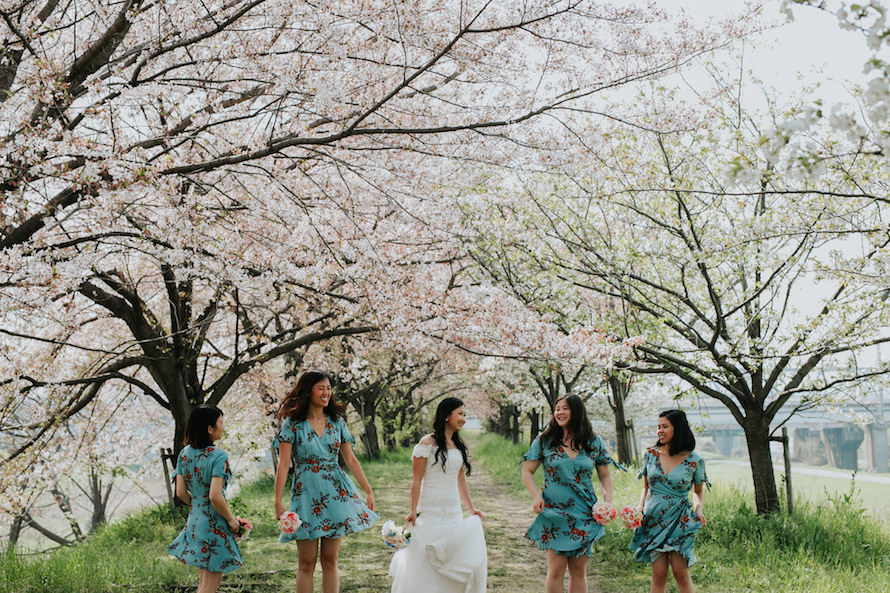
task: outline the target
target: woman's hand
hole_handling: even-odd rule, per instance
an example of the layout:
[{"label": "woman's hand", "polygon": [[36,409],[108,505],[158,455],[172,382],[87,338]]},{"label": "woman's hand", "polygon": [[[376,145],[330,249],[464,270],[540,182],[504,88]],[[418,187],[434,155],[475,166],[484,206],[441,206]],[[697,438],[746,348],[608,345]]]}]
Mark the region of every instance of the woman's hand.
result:
[{"label": "woman's hand", "polygon": [[275,513],[276,519],[280,519],[283,514],[285,514],[286,510],[284,506],[282,505],[280,501],[276,501],[275,506]]},{"label": "woman's hand", "polygon": [[241,524],[234,518],[231,518],[227,523],[231,531],[235,536],[240,535],[242,528]]},{"label": "woman's hand", "polygon": [[472,515],[476,515],[477,516],[483,521],[485,520],[484,514],[480,511],[477,509],[474,508],[470,509]]},{"label": "woman's hand", "polygon": [[406,523],[414,526],[417,518],[417,512],[415,511],[411,511],[406,517]]},{"label": "woman's hand", "polygon": [[545,502],[540,494],[536,494],[534,498],[533,505],[533,509],[536,513],[540,513],[543,509],[545,505]]},{"label": "woman's hand", "polygon": [[696,516],[701,523],[702,527],[706,526],[706,521],[701,505],[696,505],[694,509]]},{"label": "woman's hand", "polygon": [[366,501],[366,505],[372,512],[374,509],[374,503],[373,494],[372,490],[367,492]]}]

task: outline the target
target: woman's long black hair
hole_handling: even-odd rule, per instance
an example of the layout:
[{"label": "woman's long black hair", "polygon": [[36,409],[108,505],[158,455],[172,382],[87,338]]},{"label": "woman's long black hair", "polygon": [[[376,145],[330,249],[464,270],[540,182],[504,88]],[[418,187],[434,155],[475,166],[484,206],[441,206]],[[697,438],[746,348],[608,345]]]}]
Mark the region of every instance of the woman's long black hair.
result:
[{"label": "woman's long black hair", "polygon": [[[678,409],[664,410],[659,414],[659,418],[665,417],[674,429],[674,433],[669,445],[669,455],[673,456],[682,451],[694,451],[696,444],[695,437],[689,425],[685,412]],[[656,442],[655,447],[662,445],[660,439]]]},{"label": "woman's long black hair", "polygon": [[[325,379],[332,383],[331,377],[327,373],[319,371],[306,371],[299,378],[293,389],[281,400],[277,414],[279,418],[291,417],[293,421],[306,419],[313,387]],[[345,414],[346,406],[338,402],[333,392],[328,404],[323,410],[333,423],[341,416]]]},{"label": "woman's long black hair", "polygon": [[[580,397],[574,394],[566,394],[556,400],[554,407],[561,401],[565,401],[569,408],[570,416],[567,431],[572,435],[576,449],[583,449],[588,456],[593,451],[593,441],[595,434],[588,418],[586,409]],[[551,418],[550,422],[541,435],[541,443],[542,447],[554,442],[558,444],[563,443],[566,435],[555,419]]]},{"label": "woman's long black hair", "polygon": [[208,428],[214,427],[223,413],[218,407],[206,404],[202,404],[195,407],[188,416],[183,445],[190,445],[196,449],[202,449],[211,446],[213,443],[209,435]]},{"label": "woman's long black hair", "polygon": [[[435,452],[433,465],[441,461],[443,471],[445,471],[445,462],[447,458],[447,446],[445,432],[445,424],[447,419],[453,411],[463,406],[463,401],[458,398],[453,397],[449,397],[444,399],[438,404],[433,425],[433,437],[437,447]],[[471,471],[471,465],[468,459],[468,452],[466,446],[456,430],[452,436],[452,440],[455,446],[461,453],[463,460],[463,465],[466,470],[466,474],[469,475]]]}]

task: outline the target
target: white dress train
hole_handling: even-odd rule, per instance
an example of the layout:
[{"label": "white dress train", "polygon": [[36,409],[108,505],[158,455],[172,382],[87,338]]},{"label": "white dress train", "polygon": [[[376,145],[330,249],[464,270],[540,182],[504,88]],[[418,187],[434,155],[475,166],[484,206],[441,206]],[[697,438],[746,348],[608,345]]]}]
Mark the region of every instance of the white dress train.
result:
[{"label": "white dress train", "polygon": [[410,543],[406,548],[395,553],[388,574],[394,578],[391,593],[482,593],[486,590],[487,574],[487,554],[481,521],[477,515],[463,518],[457,482],[459,473],[463,471],[463,459],[458,449],[448,449],[444,472],[440,464],[433,465],[435,449],[431,446],[417,444],[413,450],[412,457],[426,457],[428,461],[421,487],[418,510],[420,514],[413,529]]}]

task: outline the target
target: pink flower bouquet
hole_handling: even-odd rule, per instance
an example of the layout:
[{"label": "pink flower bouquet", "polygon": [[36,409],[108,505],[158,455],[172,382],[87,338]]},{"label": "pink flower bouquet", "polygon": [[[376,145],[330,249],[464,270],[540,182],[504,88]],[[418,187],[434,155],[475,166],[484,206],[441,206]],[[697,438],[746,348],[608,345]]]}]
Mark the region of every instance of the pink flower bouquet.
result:
[{"label": "pink flower bouquet", "polygon": [[303,524],[297,513],[293,511],[288,511],[279,518],[278,525],[279,529],[282,533],[289,534],[293,533]]},{"label": "pink flower bouquet", "polygon": [[253,527],[252,523],[250,521],[239,516],[236,516],[235,519],[240,526],[240,531],[236,538],[236,539],[241,540],[246,539]]},{"label": "pink flower bouquet", "polygon": [[615,508],[609,503],[604,501],[596,503],[593,507],[593,517],[596,522],[601,525],[605,525],[612,520],[616,518],[617,512]]},{"label": "pink flower bouquet", "polygon": [[622,508],[618,514],[627,529],[634,529],[641,526],[642,518],[643,517],[642,512],[637,506],[626,506]]},{"label": "pink flower bouquet", "polygon": [[411,533],[407,526],[401,527],[397,527],[392,520],[387,520],[382,527],[382,534],[383,540],[386,546],[394,550],[400,550],[406,548],[410,541]]}]

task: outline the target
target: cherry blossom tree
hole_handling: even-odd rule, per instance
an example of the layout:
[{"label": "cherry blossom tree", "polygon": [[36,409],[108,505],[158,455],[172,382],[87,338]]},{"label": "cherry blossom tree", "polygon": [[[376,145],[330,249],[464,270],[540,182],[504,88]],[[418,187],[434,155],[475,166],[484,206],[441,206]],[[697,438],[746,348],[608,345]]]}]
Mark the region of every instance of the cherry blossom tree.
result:
[{"label": "cherry blossom tree", "polygon": [[[889,340],[884,331],[890,314],[883,282],[883,262],[890,240],[880,191],[883,167],[843,159],[823,160],[824,172],[815,182],[804,170],[780,169],[763,156],[760,139],[769,122],[727,101],[683,110],[670,95],[671,111],[661,108],[665,103],[649,104],[632,129],[591,124],[583,144],[564,150],[560,167],[527,176],[513,200],[497,196],[475,210],[472,217],[477,229],[501,226],[526,231],[501,244],[506,259],[539,270],[535,286],[553,283],[577,289],[576,303],[592,292],[625,303],[634,313],[626,318],[629,330],[644,337],[628,370],[638,373],[675,375],[701,393],[724,404],[746,434],[758,513],[779,510],[769,445],[771,437],[793,414],[842,396],[845,389],[890,371],[887,365],[876,367],[859,365],[858,356],[872,346]],[[736,175],[740,160],[757,175]],[[828,131],[822,136],[825,146],[833,145]]]}]

